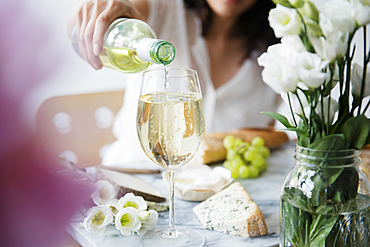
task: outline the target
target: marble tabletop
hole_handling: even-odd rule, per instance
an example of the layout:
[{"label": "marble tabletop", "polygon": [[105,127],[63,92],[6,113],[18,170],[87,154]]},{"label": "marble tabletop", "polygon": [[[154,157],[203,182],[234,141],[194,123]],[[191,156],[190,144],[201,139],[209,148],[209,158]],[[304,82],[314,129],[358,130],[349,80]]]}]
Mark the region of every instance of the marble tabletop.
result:
[{"label": "marble tabletop", "polygon": [[[259,177],[255,179],[233,180],[241,182],[251,197],[257,204],[260,208],[265,218],[268,229],[268,235],[252,238],[248,238],[226,234],[215,231],[204,229],[191,209],[199,203],[181,200],[175,197],[175,209],[176,225],[188,227],[196,230],[203,234],[205,238],[205,247],[226,247],[230,246],[235,247],[259,247],[278,246],[279,202],[280,190],[285,177],[294,164],[293,156],[294,154],[294,143],[289,143],[278,149],[273,151],[268,159],[269,165],[268,169]],[[77,225],[83,221],[82,215],[76,215],[72,220],[67,228],[67,230],[72,237],[84,247],[136,247],[141,246],[141,237],[137,235],[132,235],[128,237],[123,236],[113,225],[109,226],[102,237],[95,237],[84,229]],[[139,177],[143,179],[162,193],[162,195],[168,198],[168,190],[160,176],[156,175],[140,175]],[[166,210],[165,212],[159,212],[159,218],[156,227],[168,226],[168,220],[169,214]]]}]

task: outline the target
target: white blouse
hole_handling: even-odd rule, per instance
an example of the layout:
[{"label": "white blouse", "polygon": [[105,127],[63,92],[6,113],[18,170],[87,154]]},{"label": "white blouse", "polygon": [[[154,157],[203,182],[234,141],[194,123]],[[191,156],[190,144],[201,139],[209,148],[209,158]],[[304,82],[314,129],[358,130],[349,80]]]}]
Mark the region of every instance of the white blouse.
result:
[{"label": "white blouse", "polygon": [[[267,126],[271,118],[260,113],[262,111],[271,111],[276,112],[278,108],[277,96],[261,79],[262,68],[258,65],[256,60],[259,54],[255,53],[251,58],[246,60],[236,74],[228,81],[215,90],[210,77],[210,64],[207,45],[201,34],[201,21],[193,11],[186,10],[182,0],[148,0],[149,8],[148,24],[151,25],[159,38],[170,42],[176,47],[176,57],[169,67],[192,68],[198,72],[203,98],[206,132],[223,131],[245,127]],[[106,165],[118,165],[143,159],[148,159],[142,150],[139,143],[136,130],[136,113],[139,94],[141,73],[124,75],[126,86],[123,106],[117,115],[113,128],[113,133],[118,139],[108,149],[105,153],[102,163]]]}]

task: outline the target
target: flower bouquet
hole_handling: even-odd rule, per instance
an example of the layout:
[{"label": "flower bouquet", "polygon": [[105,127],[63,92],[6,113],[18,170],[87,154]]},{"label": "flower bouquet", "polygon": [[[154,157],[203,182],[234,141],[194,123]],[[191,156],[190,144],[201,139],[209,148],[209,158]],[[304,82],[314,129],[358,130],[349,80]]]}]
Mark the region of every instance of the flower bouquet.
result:
[{"label": "flower bouquet", "polygon": [[[276,7],[270,11],[269,18],[270,25],[273,29],[276,37],[281,38],[281,43],[271,46],[258,59],[258,63],[263,67],[262,78],[274,91],[280,94],[290,109],[290,119],[278,113],[264,112],[280,122],[290,131],[295,131],[297,135],[296,164],[284,182],[281,198],[281,229],[280,233],[282,246],[367,246],[370,241],[370,210],[369,183],[358,168],[360,162],[358,150],[370,143],[370,119],[366,116],[370,103],[370,73],[369,64],[370,56],[369,47],[366,41],[366,25],[370,23],[370,0],[332,0],[325,3],[320,10],[309,0],[274,0]],[[354,35],[362,31],[364,39],[355,45]],[[359,54],[363,60],[361,64],[354,62],[355,54]]]}]

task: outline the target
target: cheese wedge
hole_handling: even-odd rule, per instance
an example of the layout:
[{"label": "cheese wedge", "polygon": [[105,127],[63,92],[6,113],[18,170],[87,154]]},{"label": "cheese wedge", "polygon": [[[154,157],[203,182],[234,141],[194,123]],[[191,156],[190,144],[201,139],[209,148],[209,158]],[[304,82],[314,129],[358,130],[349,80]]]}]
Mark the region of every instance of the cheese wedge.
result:
[{"label": "cheese wedge", "polygon": [[267,235],[268,232],[264,217],[258,206],[251,198],[244,188],[239,182],[235,182],[223,190],[204,201],[193,208],[193,211],[205,228],[238,236],[250,237],[254,237],[263,235]]},{"label": "cheese wedge", "polygon": [[163,202],[167,200],[163,197],[160,192],[155,189],[150,185],[143,180],[137,177],[127,174],[115,171],[104,169],[97,168],[97,175],[100,179],[104,179],[109,181],[113,184],[117,186],[118,190],[117,199],[123,196],[127,193],[132,193],[138,196],[142,196],[146,201],[159,202]]}]

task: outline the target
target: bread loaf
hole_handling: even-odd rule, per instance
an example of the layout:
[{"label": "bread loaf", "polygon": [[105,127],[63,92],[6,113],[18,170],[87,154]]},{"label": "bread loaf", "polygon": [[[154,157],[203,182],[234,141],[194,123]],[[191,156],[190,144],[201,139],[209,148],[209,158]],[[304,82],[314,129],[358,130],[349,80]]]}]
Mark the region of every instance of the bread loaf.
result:
[{"label": "bread loaf", "polygon": [[274,149],[279,147],[286,143],[289,139],[287,135],[283,132],[276,131],[273,127],[267,127],[265,128],[244,128],[230,131],[226,132],[217,132],[209,133],[205,135],[204,142],[205,148],[203,156],[203,163],[206,164],[223,161],[226,157],[226,150],[223,146],[223,140],[226,136],[231,135],[237,138],[241,139],[245,142],[251,142],[253,138],[258,136],[263,138],[265,142],[265,146],[270,149]]}]

